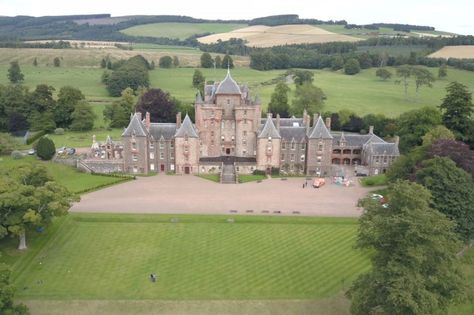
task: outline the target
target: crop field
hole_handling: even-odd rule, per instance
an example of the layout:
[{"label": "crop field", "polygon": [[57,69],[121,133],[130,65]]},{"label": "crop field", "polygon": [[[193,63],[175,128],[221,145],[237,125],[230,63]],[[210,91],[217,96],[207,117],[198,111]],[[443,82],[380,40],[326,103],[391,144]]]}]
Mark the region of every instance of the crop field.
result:
[{"label": "crop field", "polygon": [[463,46],[446,46],[435,52],[429,55],[429,57],[436,58],[442,58],[449,59],[447,58],[469,59],[474,59],[474,45],[467,45]]},{"label": "crop field", "polygon": [[122,178],[100,176],[83,173],[71,167],[64,165],[51,162],[46,162],[40,161],[34,157],[28,157],[18,160],[14,160],[9,157],[0,157],[0,170],[5,169],[9,169],[23,163],[36,163],[44,165],[48,170],[48,171],[55,181],[63,185],[71,191],[75,193],[83,191],[87,189],[92,189],[109,185],[122,181]]},{"label": "crop field", "polygon": [[341,34],[334,33],[312,25],[284,25],[271,27],[269,26],[258,25],[237,29],[233,31],[220,33],[198,38],[199,41],[203,43],[213,43],[220,39],[220,40],[225,41],[231,38],[240,38],[246,40],[249,46],[258,47],[269,47],[289,44],[312,43],[321,43],[339,41],[347,41],[352,42],[360,39],[353,37]]},{"label": "crop field", "polygon": [[328,31],[340,34],[357,37],[358,38],[365,39],[375,37],[379,35],[390,36],[398,36],[400,35],[413,37],[417,37],[446,36],[451,36],[456,34],[440,31],[428,31],[418,32],[414,31],[410,32],[396,31],[391,28],[386,27],[382,27],[377,30],[363,29],[346,29],[343,25],[339,25],[323,24],[317,26]]},{"label": "crop field", "polygon": [[120,31],[123,32],[122,33],[133,36],[162,37],[184,39],[196,34],[213,33],[221,33],[230,31],[247,26],[246,24],[220,23],[153,23],[149,24],[146,24],[134,26]]}]

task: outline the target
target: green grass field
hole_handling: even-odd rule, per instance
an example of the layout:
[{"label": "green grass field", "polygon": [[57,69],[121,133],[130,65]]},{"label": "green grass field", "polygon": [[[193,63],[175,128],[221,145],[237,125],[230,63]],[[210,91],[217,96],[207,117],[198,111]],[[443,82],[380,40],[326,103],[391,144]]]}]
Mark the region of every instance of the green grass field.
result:
[{"label": "green grass field", "polygon": [[[13,266],[15,284],[18,288],[17,297],[23,299],[127,299],[131,300],[154,299],[192,300],[197,299],[312,299],[332,296],[348,285],[360,273],[368,269],[368,257],[353,248],[358,222],[354,219],[257,217],[234,216],[235,223],[226,222],[229,216],[116,215],[86,214],[73,214],[64,220],[57,232],[33,255],[28,254],[17,256]],[[159,279],[156,284],[149,281],[148,275],[153,272],[157,273]],[[6,256],[13,256],[11,249],[6,251]],[[177,223],[170,222],[173,217],[179,218]]]},{"label": "green grass field", "polygon": [[94,175],[80,172],[73,168],[68,166],[51,162],[45,162],[38,160],[34,157],[28,157],[18,160],[14,160],[9,157],[0,157],[0,169],[9,169],[21,163],[37,163],[46,166],[49,172],[53,176],[54,180],[63,185],[71,191],[74,192],[80,192],[89,189],[93,189],[96,187],[102,187],[105,185],[112,185],[123,180],[119,178]]},{"label": "green grass field", "polygon": [[134,26],[120,31],[126,35],[137,36],[162,37],[184,39],[196,34],[213,33],[219,33],[228,32],[240,28],[246,27],[246,24],[216,23],[154,23],[150,24],[146,24]]}]

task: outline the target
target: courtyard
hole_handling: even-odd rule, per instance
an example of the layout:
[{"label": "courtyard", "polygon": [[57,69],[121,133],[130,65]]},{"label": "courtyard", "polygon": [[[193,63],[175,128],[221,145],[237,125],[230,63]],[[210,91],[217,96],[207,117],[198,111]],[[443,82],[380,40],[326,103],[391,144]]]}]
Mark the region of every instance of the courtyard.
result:
[{"label": "courtyard", "polygon": [[145,213],[208,214],[244,214],[248,215],[257,214],[316,216],[347,217],[358,217],[361,213],[361,209],[357,207],[357,201],[368,193],[370,189],[362,187],[357,181],[352,187],[344,187],[329,183],[318,189],[311,188],[311,180],[307,180],[308,184],[304,189],[305,178],[290,178],[286,179],[276,178],[242,184],[220,184],[194,176],[182,176],[158,175],[150,177],[140,177],[136,180],[117,185],[83,195],[80,202],[72,207],[71,212]]}]

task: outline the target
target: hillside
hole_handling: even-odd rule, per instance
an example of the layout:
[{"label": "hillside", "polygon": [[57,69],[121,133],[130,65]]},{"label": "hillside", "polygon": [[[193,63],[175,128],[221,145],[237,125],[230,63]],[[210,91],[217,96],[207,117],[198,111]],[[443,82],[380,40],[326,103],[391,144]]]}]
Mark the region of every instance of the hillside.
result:
[{"label": "hillside", "polygon": [[462,46],[446,46],[435,52],[429,55],[429,57],[436,58],[442,58],[449,59],[447,58],[469,59],[474,59],[474,45],[466,45]]},{"label": "hillside", "polygon": [[360,40],[354,37],[339,34],[324,30],[322,28],[306,24],[299,25],[282,25],[270,27],[271,26],[257,25],[239,29],[225,33],[216,34],[198,38],[200,42],[205,44],[214,43],[219,40],[226,41],[232,38],[238,38],[247,41],[247,45],[253,47],[269,47],[281,45],[285,45],[307,43],[322,43],[339,41],[340,42],[352,42]]}]

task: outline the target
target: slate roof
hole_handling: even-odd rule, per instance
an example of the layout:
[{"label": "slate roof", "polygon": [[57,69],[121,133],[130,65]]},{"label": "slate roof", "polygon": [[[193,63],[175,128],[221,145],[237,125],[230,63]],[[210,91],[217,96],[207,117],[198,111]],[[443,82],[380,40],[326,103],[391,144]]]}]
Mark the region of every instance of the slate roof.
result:
[{"label": "slate roof", "polygon": [[267,137],[276,138],[281,138],[281,137],[273,122],[274,121],[270,118],[267,118],[267,119],[260,132],[258,136],[258,138],[269,138]]},{"label": "slate roof", "polygon": [[368,146],[369,151],[374,155],[391,155],[396,156],[400,155],[398,148],[398,146],[394,143],[370,143]]},{"label": "slate roof", "polygon": [[242,94],[240,88],[236,82],[232,77],[231,77],[229,69],[224,80],[219,84],[215,93],[216,94]]},{"label": "slate roof", "polygon": [[180,128],[176,131],[175,136],[176,137],[185,137],[186,135],[190,138],[198,138],[198,135],[195,128],[192,123],[188,115],[186,113],[186,116],[183,121]]},{"label": "slate roof", "polygon": [[355,147],[361,147],[365,144],[369,142],[385,142],[384,140],[373,134],[363,134],[347,133],[335,132],[331,132],[331,133],[333,137],[333,145],[338,147],[342,137],[343,134],[343,140],[345,140],[345,144],[346,146]]},{"label": "slate roof", "polygon": [[163,137],[166,141],[172,139],[176,132],[176,124],[174,123],[151,123],[149,132],[157,142],[158,141]]},{"label": "slate roof", "polygon": [[[296,123],[298,125],[295,127],[300,127],[304,126],[303,123],[303,118],[298,118],[293,117],[289,118],[280,118],[280,127],[291,127],[295,126]],[[266,120],[266,118],[261,118],[261,124],[264,124]],[[276,118],[273,118],[273,122],[276,126]]]},{"label": "slate roof", "polygon": [[200,104],[204,103],[203,102],[203,100],[200,92],[199,89],[196,95],[196,98],[195,103]]},{"label": "slate roof", "polygon": [[140,136],[144,137],[148,135],[148,133],[146,129],[141,120],[141,116],[140,113],[135,113],[132,117],[129,124],[123,133],[122,136],[132,136],[133,132],[136,136]]},{"label": "slate roof", "polygon": [[283,139],[289,142],[293,139],[297,142],[302,142],[305,140],[306,134],[306,128],[304,127],[281,127],[279,132],[282,138]]},{"label": "slate roof", "polygon": [[333,137],[330,133],[325,124],[321,116],[319,116],[315,126],[311,129],[310,129],[308,137],[311,139],[317,138],[328,139],[333,139]]}]

